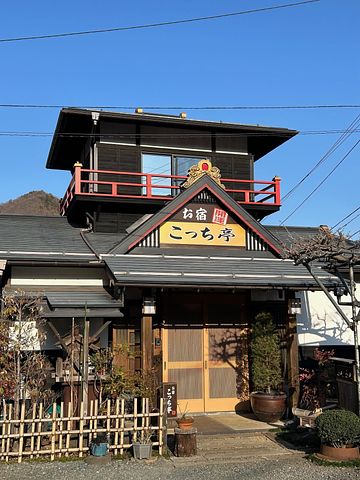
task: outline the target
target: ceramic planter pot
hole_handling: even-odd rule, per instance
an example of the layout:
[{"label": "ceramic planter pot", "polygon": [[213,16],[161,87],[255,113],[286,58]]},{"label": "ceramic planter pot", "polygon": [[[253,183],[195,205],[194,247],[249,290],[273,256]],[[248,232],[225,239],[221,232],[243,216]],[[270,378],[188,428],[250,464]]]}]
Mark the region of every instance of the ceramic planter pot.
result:
[{"label": "ceramic planter pot", "polygon": [[137,443],[133,443],[133,450],[134,458],[137,459],[147,459],[151,458],[152,452],[152,444],[143,444],[139,443],[135,442]]},{"label": "ceramic planter pot", "polygon": [[101,456],[105,456],[107,454],[108,450],[108,443],[101,443],[99,444],[91,443],[90,447],[90,451],[91,455],[99,457]]},{"label": "ceramic planter pot", "polygon": [[360,458],[359,451],[359,447],[351,447],[339,448],[327,445],[321,444],[320,449],[320,454],[325,457],[333,460],[342,461],[356,460]]},{"label": "ceramic planter pot", "polygon": [[286,394],[282,393],[272,395],[261,392],[253,392],[250,396],[251,406],[254,413],[260,421],[271,423],[280,420],[284,414],[286,410]]},{"label": "ceramic planter pot", "polygon": [[179,429],[184,430],[189,430],[193,428],[194,418],[190,417],[184,417],[176,420]]}]

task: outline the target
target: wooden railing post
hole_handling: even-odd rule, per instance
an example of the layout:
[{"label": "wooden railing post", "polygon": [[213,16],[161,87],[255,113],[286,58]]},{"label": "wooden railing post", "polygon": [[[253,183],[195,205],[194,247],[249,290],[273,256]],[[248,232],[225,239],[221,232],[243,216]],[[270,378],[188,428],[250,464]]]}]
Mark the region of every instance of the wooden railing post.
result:
[{"label": "wooden railing post", "polygon": [[81,193],[81,170],[83,166],[81,163],[77,162],[73,165],[74,169],[74,190],[75,194],[77,194]]},{"label": "wooden railing post", "polygon": [[281,201],[280,192],[280,186],[281,178],[277,176],[276,176],[271,180],[274,182],[275,182],[274,188],[275,192],[275,205],[280,205]]},{"label": "wooden railing post", "polygon": [[146,197],[150,198],[152,195],[152,188],[151,184],[152,178],[151,174],[145,174],[146,182]]}]

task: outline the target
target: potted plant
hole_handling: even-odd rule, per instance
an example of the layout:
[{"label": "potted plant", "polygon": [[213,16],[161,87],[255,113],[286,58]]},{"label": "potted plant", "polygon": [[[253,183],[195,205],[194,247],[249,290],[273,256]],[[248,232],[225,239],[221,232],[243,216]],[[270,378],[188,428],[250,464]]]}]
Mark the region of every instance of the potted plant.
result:
[{"label": "potted plant", "polygon": [[251,345],[251,357],[252,361],[251,365],[252,381],[256,391],[252,392],[250,396],[251,406],[254,413],[261,421],[268,422],[274,422],[278,420],[284,415],[286,408],[286,395],[278,390],[282,380],[281,369],[280,340],[274,324],[271,313],[266,312],[262,312],[256,315],[255,320],[252,326]]},{"label": "potted plant", "polygon": [[100,433],[93,439],[92,440],[90,444],[90,451],[91,455],[99,457],[100,456],[105,456],[108,452],[109,446],[108,437],[106,433]]},{"label": "potted plant", "polygon": [[317,434],[321,441],[320,454],[325,457],[341,461],[359,459],[360,428],[360,418],[353,412],[345,410],[328,410],[317,417],[315,422]]},{"label": "potted plant", "polygon": [[193,427],[194,419],[193,417],[189,415],[189,412],[187,408],[187,403],[185,409],[182,411],[179,404],[178,403],[178,407],[180,415],[176,420],[179,429],[184,430],[189,430]]},{"label": "potted plant", "polygon": [[152,452],[152,441],[153,429],[149,428],[145,428],[141,433],[140,440],[133,443],[133,453],[135,459],[147,459],[151,458]]}]

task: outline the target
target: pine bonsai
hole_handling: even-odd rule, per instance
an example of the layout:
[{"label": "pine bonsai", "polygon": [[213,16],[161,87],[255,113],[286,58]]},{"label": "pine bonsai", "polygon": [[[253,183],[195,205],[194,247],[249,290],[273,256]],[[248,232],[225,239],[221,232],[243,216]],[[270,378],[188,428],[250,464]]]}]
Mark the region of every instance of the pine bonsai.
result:
[{"label": "pine bonsai", "polygon": [[255,389],[270,394],[279,387],[282,381],[281,369],[280,340],[274,324],[271,313],[262,312],[256,315],[252,328],[251,343],[251,353],[252,363],[251,367],[253,384]]}]

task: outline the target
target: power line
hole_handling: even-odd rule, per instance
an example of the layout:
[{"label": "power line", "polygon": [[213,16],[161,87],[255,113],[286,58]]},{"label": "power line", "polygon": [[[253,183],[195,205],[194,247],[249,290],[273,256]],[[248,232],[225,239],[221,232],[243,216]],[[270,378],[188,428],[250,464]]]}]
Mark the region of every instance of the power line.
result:
[{"label": "power line", "polygon": [[352,234],[349,238],[350,239],[359,233],[360,233],[360,229],[358,230]]},{"label": "power line", "polygon": [[356,147],[360,142],[360,138],[351,148],[342,158],[328,174],[317,186],[289,215],[281,222],[280,221],[280,225],[282,225],[297,211],[301,208],[304,204],[325,182],[335,171],[350,154]]},{"label": "power line", "polygon": [[[147,134],[135,134],[111,133],[107,134],[101,133],[102,134],[69,132],[63,133],[27,131],[0,131],[0,136],[5,137],[51,137],[74,138],[88,138],[96,136],[96,137],[104,140],[115,139],[113,140],[144,138],[158,138],[167,139],[172,138],[176,139],[189,138],[201,138],[210,139],[212,134],[194,133],[193,134],[187,133],[182,133],[178,134],[174,133],[168,134],[155,133]],[[249,132],[245,131],[243,132],[227,134],[216,134],[216,138],[231,138],[252,137],[262,137],[273,136],[289,138],[289,133],[285,132]],[[296,132],[300,135],[308,136],[315,135],[329,135],[349,132],[346,130],[336,130],[320,130],[302,131]],[[360,132],[360,129],[357,128],[350,131],[353,132]]]},{"label": "power line", "polygon": [[345,230],[343,229],[355,220],[360,217],[360,213],[358,213],[358,214],[346,223],[341,227],[341,230]]},{"label": "power line", "polygon": [[340,137],[330,148],[320,159],[301,180],[292,188],[289,191],[283,198],[282,200],[283,204],[291,194],[292,195],[309,176],[324,162],[341,146],[352,133],[354,133],[354,129],[360,124],[360,113],[351,123],[343,133]]},{"label": "power line", "polygon": [[264,12],[286,8],[301,6],[307,4],[316,3],[321,0],[307,0],[304,1],[273,6],[236,12],[207,16],[178,20],[145,24],[111,28],[80,31],[62,33],[54,34],[42,35],[26,36],[0,39],[0,43],[35,40],[65,37],[90,35],[102,33],[108,33],[118,31],[123,31],[144,29],[175,25],[199,22],[204,21],[215,20],[223,18],[233,17],[247,14]]},{"label": "power line", "polygon": [[[356,109],[360,108],[360,104],[319,104],[315,105],[219,105],[187,106],[172,105],[172,106],[151,105],[141,107],[145,110],[184,110],[188,111],[203,110],[286,110],[327,109]],[[68,107],[67,105],[53,104],[27,104],[6,103],[0,104],[0,108],[29,109],[60,109],[64,108],[79,109],[110,110],[135,110],[139,106],[131,105],[101,105],[85,105]]]},{"label": "power line", "polygon": [[[359,210],[360,210],[360,206],[356,208],[350,213],[344,217],[333,226],[331,228],[332,230],[336,228],[339,225],[345,220],[352,216],[353,214]],[[345,227],[347,225],[346,223]]]}]

